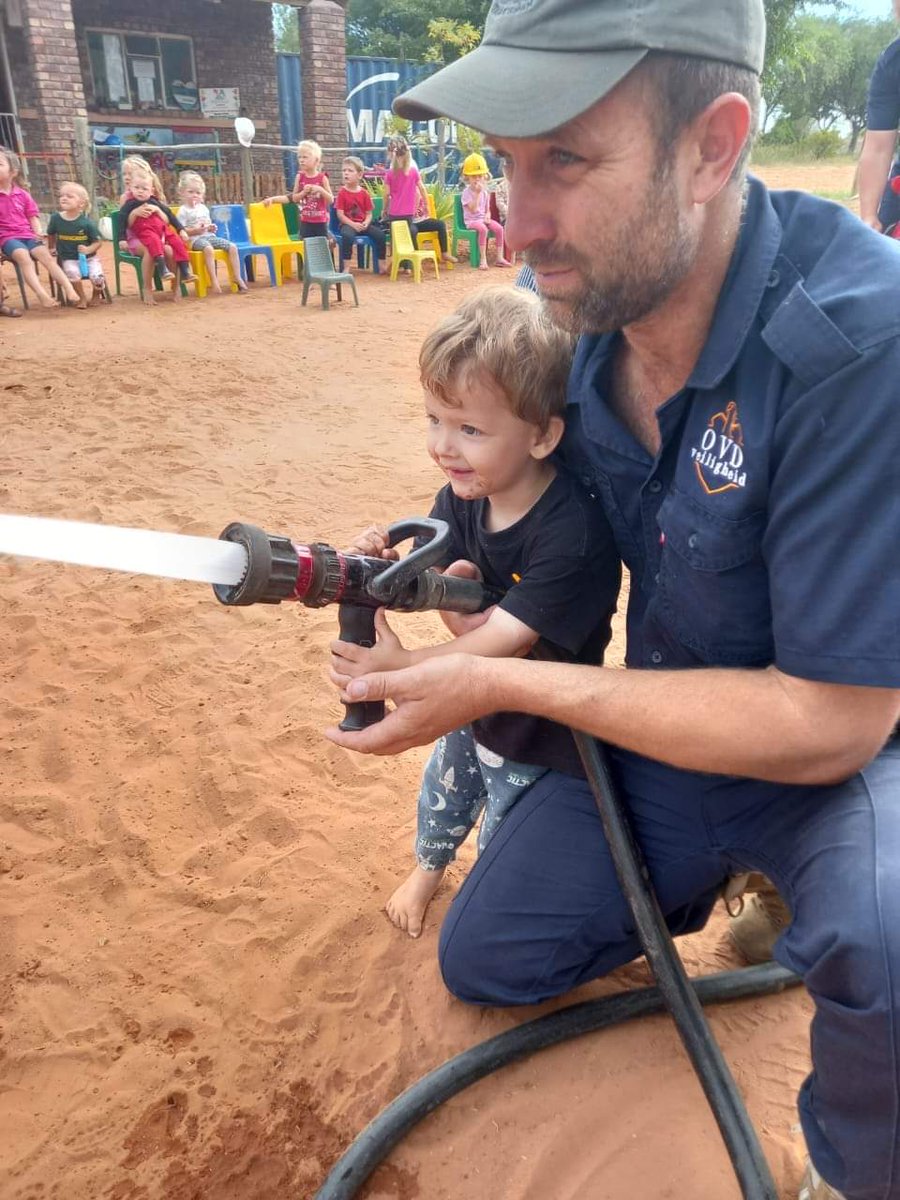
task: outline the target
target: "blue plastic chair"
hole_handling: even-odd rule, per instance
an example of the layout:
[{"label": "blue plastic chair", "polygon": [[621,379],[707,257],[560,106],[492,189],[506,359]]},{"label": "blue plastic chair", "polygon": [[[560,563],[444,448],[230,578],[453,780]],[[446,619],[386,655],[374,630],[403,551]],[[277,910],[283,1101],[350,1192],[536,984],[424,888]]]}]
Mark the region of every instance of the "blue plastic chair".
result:
[{"label": "blue plastic chair", "polygon": [[255,243],[251,240],[243,205],[214,205],[211,210],[211,219],[217,226],[217,234],[223,237],[235,244],[240,258],[242,278],[253,279],[253,257],[258,256],[265,257],[268,267],[270,286],[277,286],[275,266],[271,248],[265,245]]},{"label": "blue plastic chair", "polygon": [[[363,269],[367,264],[367,258],[371,257],[372,270],[374,274],[380,274],[380,269],[377,245],[370,235],[360,234],[355,237],[354,242],[357,253],[357,261],[359,268]],[[341,238],[342,227],[336,209],[332,206],[329,211],[329,230],[335,238],[338,247],[339,263],[339,270],[343,273],[346,260],[343,251],[343,244]]]}]

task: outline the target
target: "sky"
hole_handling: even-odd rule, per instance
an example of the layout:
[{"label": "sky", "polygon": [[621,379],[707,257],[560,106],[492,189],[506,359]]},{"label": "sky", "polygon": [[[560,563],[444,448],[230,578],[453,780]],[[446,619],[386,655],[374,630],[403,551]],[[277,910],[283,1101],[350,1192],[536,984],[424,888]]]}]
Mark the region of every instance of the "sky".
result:
[{"label": "sky", "polygon": [[890,19],[892,14],[892,8],[890,0],[848,0],[849,7],[855,9],[858,15],[867,18],[874,18],[886,20]]}]

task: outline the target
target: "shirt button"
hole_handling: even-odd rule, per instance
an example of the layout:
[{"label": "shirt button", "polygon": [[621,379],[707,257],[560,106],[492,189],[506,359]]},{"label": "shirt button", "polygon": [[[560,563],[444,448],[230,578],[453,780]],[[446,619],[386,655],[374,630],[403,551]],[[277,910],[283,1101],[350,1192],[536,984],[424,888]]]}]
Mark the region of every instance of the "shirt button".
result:
[{"label": "shirt button", "polygon": [[659,480],[655,479],[649,483],[649,491],[654,494],[658,494],[662,489],[662,484]]},{"label": "shirt button", "polygon": [[662,663],[663,659],[662,653],[658,650],[654,650],[650,656],[651,661],[654,665],[658,665]]},{"label": "shirt button", "polygon": [[780,282],[780,273],[777,269],[773,269],[770,274],[767,281],[767,287],[774,288],[778,286]]},{"label": "shirt button", "polygon": [[689,535],[687,542],[689,549],[695,549],[699,543],[699,536],[696,532]]},{"label": "shirt button", "polygon": [[660,575],[657,571],[654,576],[654,583],[658,585],[660,581]]}]

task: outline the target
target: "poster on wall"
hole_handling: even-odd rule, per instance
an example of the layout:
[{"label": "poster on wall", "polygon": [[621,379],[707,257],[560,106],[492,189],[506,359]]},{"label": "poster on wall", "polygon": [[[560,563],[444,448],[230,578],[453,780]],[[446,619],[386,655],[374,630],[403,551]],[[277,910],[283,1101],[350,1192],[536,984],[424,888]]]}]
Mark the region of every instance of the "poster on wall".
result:
[{"label": "poster on wall", "polygon": [[199,88],[200,104],[203,115],[209,118],[223,118],[236,117],[240,115],[240,89],[236,87],[224,87],[220,88]]},{"label": "poster on wall", "polygon": [[[90,129],[100,169],[109,172],[116,171],[123,155],[134,149],[140,150],[154,170],[179,170],[187,167],[217,169],[219,165],[218,152],[214,149],[192,149],[190,144],[218,142],[218,132],[211,128],[115,126],[92,125]],[[173,150],[172,146],[186,146],[186,149]]]}]

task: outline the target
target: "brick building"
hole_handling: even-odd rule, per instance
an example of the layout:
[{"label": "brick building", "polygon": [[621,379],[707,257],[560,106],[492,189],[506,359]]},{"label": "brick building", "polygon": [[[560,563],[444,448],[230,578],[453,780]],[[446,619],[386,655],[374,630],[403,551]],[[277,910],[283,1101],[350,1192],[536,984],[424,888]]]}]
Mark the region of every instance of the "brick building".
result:
[{"label": "brick building", "polygon": [[[26,156],[31,186],[45,202],[63,177],[86,177],[88,166],[80,149],[89,137],[95,144],[159,146],[157,165],[179,166],[186,160],[203,164],[205,153],[224,170],[238,170],[236,153],[195,152],[166,153],[166,144],[234,142],[234,116],[250,116],[256,125],[258,143],[280,143],[279,104],[271,8],[267,0],[155,0],[151,7],[141,0],[0,0],[0,141],[21,147]],[[305,134],[329,146],[346,143],[344,6],[335,0],[288,0],[300,13]],[[280,157],[254,150],[254,167],[280,170]],[[105,161],[114,162],[119,151],[111,149]]]}]

